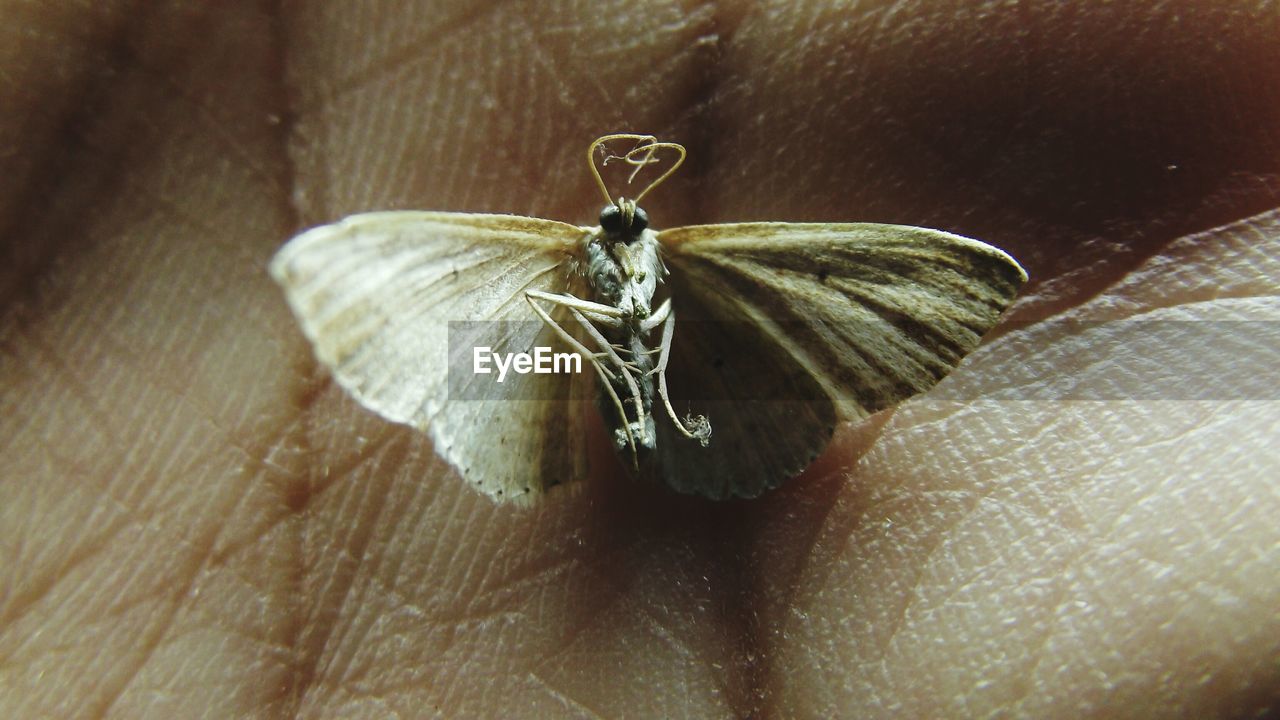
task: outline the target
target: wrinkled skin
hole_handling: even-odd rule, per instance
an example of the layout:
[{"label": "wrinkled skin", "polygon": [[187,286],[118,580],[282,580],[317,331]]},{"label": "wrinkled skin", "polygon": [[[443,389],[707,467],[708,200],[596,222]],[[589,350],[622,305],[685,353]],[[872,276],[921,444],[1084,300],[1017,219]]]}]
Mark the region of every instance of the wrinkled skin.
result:
[{"label": "wrinkled skin", "polygon": [[[1035,332],[1055,318],[1268,316],[1280,285],[1277,221],[1280,33],[1277,9],[1218,3],[1006,6],[921,2],[838,10],[804,5],[578,4],[551,11],[523,2],[408,8],[394,0],[357,12],[355,3],[9,3],[0,5],[0,384],[0,715],[7,717],[555,716],[652,717],[1248,717],[1280,705],[1280,508],[1277,404],[1245,400],[1280,386],[1266,322],[1253,325],[1205,400],[1181,401],[1182,379],[1142,380],[1144,347],[1104,349],[1086,362],[1066,349],[1072,337]],[[579,156],[594,136],[630,129],[686,143],[690,164],[645,203],[656,227],[736,220],[867,220],[936,226],[988,240],[1020,258],[1034,279],[1009,319],[939,392],[840,432],[827,454],[806,474],[759,501],[710,504],[626,481],[599,433],[594,475],[531,509],[495,506],[453,478],[422,434],[379,421],[342,394],[317,366],[264,267],[272,252],[298,229],[377,207],[501,211],[591,223],[601,203]],[[1110,388],[1104,401],[1072,402],[1027,393],[1056,377]],[[1224,354],[1211,345],[1184,353],[1191,365]],[[1250,217],[1235,229],[1179,238]]]}]

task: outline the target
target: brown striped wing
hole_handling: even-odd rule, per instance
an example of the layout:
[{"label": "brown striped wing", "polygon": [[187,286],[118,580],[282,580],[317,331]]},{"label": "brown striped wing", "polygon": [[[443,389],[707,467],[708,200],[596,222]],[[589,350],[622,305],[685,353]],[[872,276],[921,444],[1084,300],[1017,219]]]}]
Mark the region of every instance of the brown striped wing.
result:
[{"label": "brown striped wing", "polygon": [[673,489],[714,498],[753,497],[799,473],[823,450],[837,422],[862,418],[929,389],[950,372],[996,322],[1027,278],[1015,260],[996,248],[968,238],[924,228],[876,224],[818,224],[752,223],[682,227],[660,233],[677,320],[668,375],[675,410],[708,415],[712,428],[711,442],[705,448],[676,434],[668,422],[659,421],[658,471]]},{"label": "brown striped wing", "polygon": [[[503,384],[472,372],[471,348],[485,345],[498,352],[531,352],[537,345],[564,350],[562,342],[534,316],[523,295],[527,289],[582,294],[582,279],[573,269],[584,230],[567,224],[518,216],[420,212],[385,212],[356,215],[306,232],[285,244],[272,261],[270,271],[282,288],[317,356],[341,386],[366,407],[392,421],[409,424],[430,434],[436,449],[475,488],[497,500],[530,499],[552,485],[582,476],[585,456],[583,403],[569,401],[590,392],[588,375],[545,374],[507,375]],[[466,334],[451,344],[450,332]]]}]

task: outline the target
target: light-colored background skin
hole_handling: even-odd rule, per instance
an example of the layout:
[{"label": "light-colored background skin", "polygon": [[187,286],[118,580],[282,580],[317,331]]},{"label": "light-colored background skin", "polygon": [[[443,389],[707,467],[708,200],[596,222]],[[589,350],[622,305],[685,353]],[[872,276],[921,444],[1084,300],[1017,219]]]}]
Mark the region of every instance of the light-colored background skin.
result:
[{"label": "light-colored background skin", "polygon": [[[842,432],[809,473],[760,501],[712,505],[625,481],[602,448],[596,476],[530,510],[494,506],[449,475],[423,435],[378,421],[342,394],[315,364],[264,265],[295,231],[357,211],[392,208],[501,211],[590,223],[600,204],[579,156],[604,131],[648,131],[689,145],[688,168],[646,203],[656,226],[739,220],[867,220],[936,226],[989,240],[1020,258],[1034,278],[1012,319],[1273,311],[1280,278],[1275,210],[1280,187],[1280,14],[1275,5],[1209,2],[1083,4],[970,2],[712,4],[643,2],[107,3],[8,2],[0,5],[0,709],[4,717],[560,716],[571,717],[1245,717],[1280,706],[1280,459],[1277,403],[1232,401],[1245,379],[1277,387],[1275,356],[1237,347],[1219,402],[1018,402],[1020,386],[1060,378],[1140,389],[1141,348],[1119,349],[1087,364],[1024,326],[1006,329],[953,378],[973,402],[949,404],[941,392]],[[1251,216],[1237,231],[1174,239]]]}]

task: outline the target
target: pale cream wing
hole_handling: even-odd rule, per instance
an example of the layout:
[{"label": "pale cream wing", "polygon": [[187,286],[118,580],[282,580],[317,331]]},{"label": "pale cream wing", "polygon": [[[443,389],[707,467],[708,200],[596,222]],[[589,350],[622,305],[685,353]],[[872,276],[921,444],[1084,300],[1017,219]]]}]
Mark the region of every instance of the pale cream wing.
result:
[{"label": "pale cream wing", "polygon": [[494,353],[531,353],[537,345],[568,351],[526,304],[525,290],[581,293],[576,257],[586,230],[563,223],[517,216],[424,212],[382,212],[357,215],[303,233],[281,248],[270,265],[317,356],[337,381],[363,405],[390,420],[428,431],[438,452],[478,489],[499,501],[526,498],[583,474],[584,403],[578,401],[591,387],[587,375],[508,373],[501,384],[491,360],[488,375],[475,373],[475,347],[488,347]]},{"label": "pale cream wing", "polygon": [[838,421],[862,418],[932,387],[954,368],[996,322],[1027,278],[1015,260],[996,248],[971,239],[924,228],[875,224],[818,224],[752,223],[675,228],[660,233],[677,321],[668,376],[677,411],[707,414],[713,428],[709,447],[704,448],[675,434],[667,423],[659,423],[659,467],[664,479],[679,491],[719,498],[755,496],[800,472],[822,451]]}]

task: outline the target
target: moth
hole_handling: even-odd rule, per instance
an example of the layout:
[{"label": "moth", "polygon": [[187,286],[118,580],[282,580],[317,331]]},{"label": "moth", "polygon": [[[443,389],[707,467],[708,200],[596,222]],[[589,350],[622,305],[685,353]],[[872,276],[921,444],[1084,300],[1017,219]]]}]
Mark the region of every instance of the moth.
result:
[{"label": "moth", "polygon": [[[692,226],[654,231],[638,202],[679,168],[687,153],[682,146],[646,135],[614,134],[597,139],[587,148],[588,163],[606,202],[595,228],[515,215],[399,211],[359,214],[302,233],[280,249],[269,266],[321,363],[360,404],[389,420],[428,432],[438,453],[479,491],[498,501],[528,501],[584,474],[592,392],[616,450],[637,475],[661,480],[678,492],[719,499],[755,497],[801,472],[824,449],[838,423],[867,417],[934,386],[972,350],[1012,301],[1028,276],[1011,256],[985,243],[933,229],[897,225],[765,222]],[[468,373],[469,349],[516,353],[543,345],[574,353],[590,372],[510,374],[500,383],[490,374]],[[633,199],[611,196],[597,164],[598,157],[634,165],[631,175],[666,161],[670,166]],[[621,156],[608,149],[619,142],[632,144]]]}]

